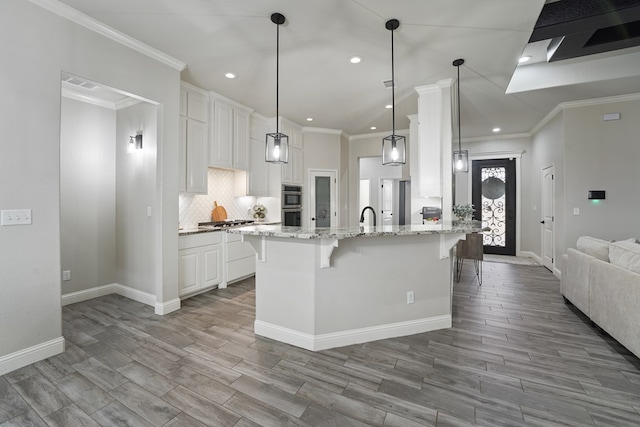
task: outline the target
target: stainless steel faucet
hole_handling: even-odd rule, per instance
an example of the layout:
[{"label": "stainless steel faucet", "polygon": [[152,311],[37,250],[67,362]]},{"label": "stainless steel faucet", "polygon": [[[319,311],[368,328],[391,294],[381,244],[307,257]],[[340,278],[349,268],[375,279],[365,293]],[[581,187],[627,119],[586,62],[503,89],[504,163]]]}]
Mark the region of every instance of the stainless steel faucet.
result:
[{"label": "stainless steel faucet", "polygon": [[362,210],[360,218],[360,223],[363,223],[364,221],[364,214],[366,210],[371,210],[371,211],[373,215],[373,226],[376,226],[376,214],[374,208],[370,206],[367,206]]}]

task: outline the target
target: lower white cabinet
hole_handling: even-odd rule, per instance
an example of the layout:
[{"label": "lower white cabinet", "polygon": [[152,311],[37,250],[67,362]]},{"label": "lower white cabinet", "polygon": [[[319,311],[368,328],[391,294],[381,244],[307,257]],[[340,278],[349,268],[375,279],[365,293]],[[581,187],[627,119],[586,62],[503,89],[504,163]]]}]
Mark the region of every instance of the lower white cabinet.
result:
[{"label": "lower white cabinet", "polygon": [[225,233],[225,268],[226,282],[230,283],[255,274],[256,253],[251,245],[247,242],[242,241],[242,235]]},{"label": "lower white cabinet", "polygon": [[179,295],[184,296],[196,293],[215,287],[223,282],[223,271],[222,264],[224,248],[222,240],[224,232],[211,232],[206,233],[183,236],[179,238]]},{"label": "lower white cabinet", "polygon": [[179,241],[179,297],[190,296],[217,287],[221,289],[226,288],[228,283],[240,280],[255,274],[255,268],[256,256],[252,246],[247,242],[242,241],[242,235],[229,234],[223,231],[215,231],[203,233],[180,236]]}]

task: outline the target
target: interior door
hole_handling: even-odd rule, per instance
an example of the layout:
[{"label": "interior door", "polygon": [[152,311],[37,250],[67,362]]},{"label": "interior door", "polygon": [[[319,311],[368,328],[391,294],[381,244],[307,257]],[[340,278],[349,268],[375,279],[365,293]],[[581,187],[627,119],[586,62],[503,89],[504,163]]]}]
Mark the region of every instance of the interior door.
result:
[{"label": "interior door", "polygon": [[554,171],[554,167],[550,166],[542,170],[542,181],[541,208],[542,218],[541,222],[542,226],[542,265],[553,272],[554,256]]},{"label": "interior door", "polygon": [[336,171],[310,171],[310,177],[309,182],[311,183],[310,194],[310,205],[312,206],[311,219],[311,227],[335,227],[337,223],[336,198]]},{"label": "interior door", "polygon": [[379,200],[380,206],[381,218],[380,225],[392,225],[393,221],[393,179],[380,179],[381,187],[381,192]]},{"label": "interior door", "polygon": [[515,159],[491,159],[489,160],[477,160],[472,162],[472,200],[475,208],[474,219],[482,221],[483,228],[488,227],[489,231],[483,231],[484,254],[515,255],[516,243],[516,186]]}]

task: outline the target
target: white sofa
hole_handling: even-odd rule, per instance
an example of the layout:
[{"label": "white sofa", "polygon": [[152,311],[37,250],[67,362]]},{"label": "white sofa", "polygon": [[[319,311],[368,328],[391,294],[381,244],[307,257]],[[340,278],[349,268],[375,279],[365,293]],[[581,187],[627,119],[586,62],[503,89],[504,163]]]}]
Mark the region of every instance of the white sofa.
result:
[{"label": "white sofa", "polygon": [[640,245],[633,239],[617,242],[611,242],[587,236],[581,236],[576,243],[576,249],[570,248],[564,258],[561,286],[561,294],[600,327],[638,357],[640,357]]}]

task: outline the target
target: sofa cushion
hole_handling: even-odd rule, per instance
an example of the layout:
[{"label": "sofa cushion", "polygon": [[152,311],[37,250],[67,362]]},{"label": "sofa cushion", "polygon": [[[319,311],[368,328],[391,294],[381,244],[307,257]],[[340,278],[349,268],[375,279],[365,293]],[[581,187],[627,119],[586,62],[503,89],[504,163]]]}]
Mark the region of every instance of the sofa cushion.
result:
[{"label": "sofa cushion", "polygon": [[580,251],[587,254],[599,259],[603,261],[609,261],[609,242],[604,240],[588,236],[582,236],[577,239],[576,248]]},{"label": "sofa cushion", "polygon": [[628,240],[626,241],[614,242],[609,244],[609,257],[612,264],[634,272],[640,274],[640,244]]}]

